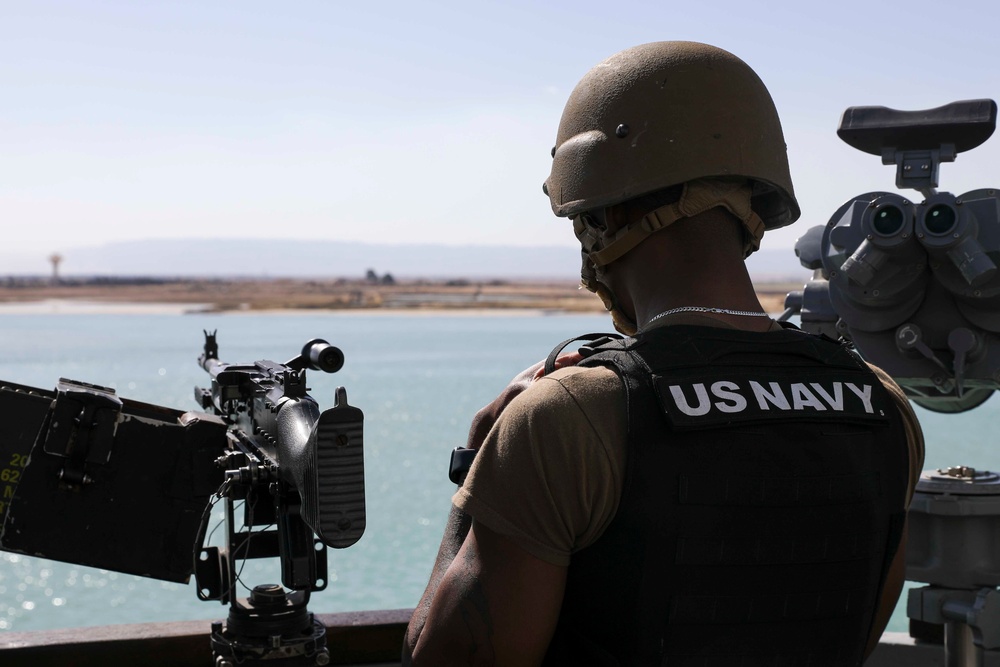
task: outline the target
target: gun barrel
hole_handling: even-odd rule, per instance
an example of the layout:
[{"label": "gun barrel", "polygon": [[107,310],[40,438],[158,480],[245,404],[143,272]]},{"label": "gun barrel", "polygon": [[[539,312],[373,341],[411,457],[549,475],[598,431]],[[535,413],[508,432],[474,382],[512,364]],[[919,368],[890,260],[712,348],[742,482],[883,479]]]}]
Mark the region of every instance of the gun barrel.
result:
[{"label": "gun barrel", "polygon": [[199,365],[214,378],[221,369],[228,365],[216,358],[209,358],[203,355],[199,359]]}]

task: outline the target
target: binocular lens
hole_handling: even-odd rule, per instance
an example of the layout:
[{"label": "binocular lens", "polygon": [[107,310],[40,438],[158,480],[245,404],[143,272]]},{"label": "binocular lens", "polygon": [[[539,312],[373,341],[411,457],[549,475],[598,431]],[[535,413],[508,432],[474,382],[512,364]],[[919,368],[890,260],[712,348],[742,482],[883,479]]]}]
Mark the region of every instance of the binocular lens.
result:
[{"label": "binocular lens", "polygon": [[954,227],[956,223],[957,217],[955,210],[947,204],[942,204],[933,205],[927,212],[924,219],[924,225],[929,233],[937,235],[941,235],[949,233]]},{"label": "binocular lens", "polygon": [[903,227],[905,220],[904,212],[898,207],[894,205],[886,205],[876,210],[872,220],[872,226],[878,234],[889,236],[898,233]]}]

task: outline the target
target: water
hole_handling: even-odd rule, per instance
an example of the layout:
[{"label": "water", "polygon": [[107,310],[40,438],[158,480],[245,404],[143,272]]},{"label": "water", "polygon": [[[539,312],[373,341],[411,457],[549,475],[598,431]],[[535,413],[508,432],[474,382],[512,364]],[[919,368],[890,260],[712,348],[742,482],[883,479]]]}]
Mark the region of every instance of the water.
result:
[{"label": "water", "polygon": [[[366,411],[367,533],[354,548],[330,551],[330,586],[312,598],[311,610],[321,612],[412,607],[422,592],[436,552],[453,489],[446,476],[447,455],[454,446],[464,444],[470,418],[520,370],[545,356],[555,343],[578,333],[608,329],[606,317],[589,315],[513,316],[310,314],[142,314],[0,314],[0,379],[51,390],[60,376],[112,387],[127,398],[183,409],[194,409],[193,386],[206,386],[208,377],[195,363],[203,342],[202,329],[218,329],[221,359],[234,363],[266,358],[282,362],[296,355],[305,341],[319,336],[342,348],[347,362],[335,376],[310,372],[311,393],[324,408],[332,405],[335,387],[346,386],[351,403]],[[138,622],[223,618],[226,610],[218,603],[198,602],[193,585],[181,585],[0,552],[0,630],[27,630]],[[928,441],[927,468],[961,464],[1000,469],[1000,452],[992,445],[999,404],[994,400],[965,415],[949,416],[918,410]],[[274,562],[250,561],[242,576],[253,585],[278,579]],[[905,603],[899,604],[889,629],[906,631]]]},{"label": "water", "polygon": [[[265,358],[283,362],[297,355],[306,341],[319,336],[340,347],[347,359],[342,370],[334,375],[309,372],[309,386],[322,407],[331,407],[336,386],[346,386],[350,403],[365,410],[367,530],[357,546],[329,552],[330,586],[313,597],[309,607],[317,612],[414,607],[427,581],[454,489],[446,477],[450,449],[465,443],[469,421],[518,371],[544,357],[554,343],[578,333],[606,329],[607,319],[599,316],[453,316],[325,314],[237,315],[135,315],[0,314],[0,379],[51,390],[61,376],[115,388],[123,397],[183,409],[194,409],[193,386],[205,386],[209,377],[194,363],[203,345],[202,329],[217,329],[221,358],[232,363]],[[221,604],[198,601],[193,587],[0,552],[0,629],[28,630],[143,621],[218,618],[226,614]],[[252,584],[278,580],[274,562],[250,561],[242,576]]]}]

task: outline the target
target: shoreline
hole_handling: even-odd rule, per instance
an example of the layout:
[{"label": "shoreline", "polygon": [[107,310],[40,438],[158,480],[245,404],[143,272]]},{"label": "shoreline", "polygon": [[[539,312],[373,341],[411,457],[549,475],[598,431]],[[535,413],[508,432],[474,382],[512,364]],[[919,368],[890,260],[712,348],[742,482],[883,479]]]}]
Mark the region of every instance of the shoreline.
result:
[{"label": "shoreline", "polygon": [[259,315],[273,316],[288,315],[325,315],[336,314],[348,316],[503,316],[518,317],[599,314],[604,311],[577,311],[542,308],[404,308],[383,307],[375,308],[318,308],[218,309],[209,304],[162,302],[129,302],[62,299],[48,299],[38,301],[0,302],[0,315],[163,315],[218,316],[233,317]]},{"label": "shoreline", "polygon": [[[576,314],[601,314],[606,312],[597,296],[579,288],[575,281],[541,282],[496,281],[484,283],[459,281],[380,284],[352,281],[274,280],[182,280],[151,284],[147,282],[93,283],[0,284],[0,314],[164,314],[221,315],[297,313],[367,315],[478,315],[489,316]],[[786,292],[802,288],[800,283],[769,283],[757,285],[757,296],[768,313],[782,313]]]},{"label": "shoreline", "polygon": [[[204,304],[109,302],[53,299],[40,301],[0,302],[0,316],[36,315],[168,315],[234,317],[261,315],[271,317],[286,315],[303,316],[321,316],[336,315],[351,317],[544,317],[603,315],[607,312],[602,309],[586,310],[571,310],[539,307],[535,308],[398,308],[388,307],[357,309],[333,308],[285,308],[220,310]],[[784,309],[764,306],[771,317],[778,317]]]},{"label": "shoreline", "polygon": [[206,307],[212,304],[185,304],[177,303],[96,301],[81,299],[44,299],[35,301],[16,301],[0,302],[0,315],[91,315],[136,314],[142,315],[177,314],[187,314],[193,312],[192,308]]}]

